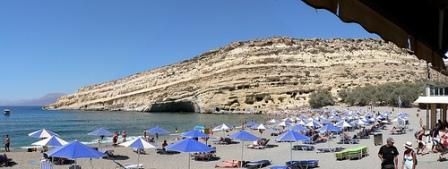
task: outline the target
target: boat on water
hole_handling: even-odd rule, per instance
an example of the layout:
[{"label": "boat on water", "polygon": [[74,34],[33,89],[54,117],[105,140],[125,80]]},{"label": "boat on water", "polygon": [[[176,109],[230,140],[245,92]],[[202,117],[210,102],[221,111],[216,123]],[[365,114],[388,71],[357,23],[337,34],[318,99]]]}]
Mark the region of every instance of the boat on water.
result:
[{"label": "boat on water", "polygon": [[3,111],[5,116],[9,116],[11,112],[9,109],[4,109]]}]

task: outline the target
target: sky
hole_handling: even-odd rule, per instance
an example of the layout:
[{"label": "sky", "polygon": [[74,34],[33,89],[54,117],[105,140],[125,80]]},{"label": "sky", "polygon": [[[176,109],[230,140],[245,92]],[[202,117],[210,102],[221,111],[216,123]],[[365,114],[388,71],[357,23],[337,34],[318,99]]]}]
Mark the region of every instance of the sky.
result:
[{"label": "sky", "polygon": [[221,47],[231,42],[280,36],[299,38],[380,38],[375,34],[370,34],[357,24],[351,23],[344,23],[332,14],[324,10],[317,10],[298,0],[129,0],[80,0],[72,1],[50,0],[1,0],[0,5],[0,100],[12,100],[36,98],[52,92],[71,93],[84,86],[116,79],[169,64],[173,64],[193,57],[209,50]]}]

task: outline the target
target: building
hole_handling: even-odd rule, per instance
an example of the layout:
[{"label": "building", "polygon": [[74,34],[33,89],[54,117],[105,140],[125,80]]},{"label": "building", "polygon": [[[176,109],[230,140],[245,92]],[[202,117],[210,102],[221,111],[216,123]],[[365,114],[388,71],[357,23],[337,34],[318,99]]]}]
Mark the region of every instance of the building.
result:
[{"label": "building", "polygon": [[426,107],[426,125],[428,129],[430,129],[434,128],[437,121],[437,120],[441,119],[442,121],[447,120],[448,97],[448,86],[438,86],[428,85],[425,89],[425,94],[424,96],[420,96],[414,103],[418,104],[422,107]]}]

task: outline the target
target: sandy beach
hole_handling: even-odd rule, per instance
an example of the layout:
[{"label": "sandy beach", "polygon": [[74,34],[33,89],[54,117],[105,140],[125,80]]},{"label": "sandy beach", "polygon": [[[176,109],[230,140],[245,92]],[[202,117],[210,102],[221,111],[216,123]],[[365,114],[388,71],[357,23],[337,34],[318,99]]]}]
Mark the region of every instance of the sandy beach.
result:
[{"label": "sandy beach", "polygon": [[[320,168],[348,169],[369,168],[380,168],[380,161],[376,154],[381,146],[375,146],[371,135],[370,139],[361,139],[359,145],[344,145],[336,144],[337,138],[332,140],[327,143],[321,143],[313,145],[318,148],[341,146],[347,148],[363,145],[368,147],[369,156],[358,160],[349,160],[337,161],[334,153],[317,153],[314,151],[293,151],[293,160],[318,159]],[[271,137],[269,132],[265,132],[261,136],[271,140],[268,144],[277,145],[272,148],[268,148],[261,150],[257,150],[244,148],[244,160],[263,160],[261,159],[271,160],[272,165],[284,165],[286,161],[289,161],[289,143],[278,143],[274,141],[276,137]],[[133,164],[137,163],[137,154],[129,148],[121,147],[114,147],[114,154],[118,156],[115,160],[105,159],[95,159],[91,160],[85,159],[77,160],[77,163],[83,168],[110,169],[120,168],[120,165]],[[169,169],[183,169],[188,168],[188,154],[162,155],[156,154],[155,150],[146,150],[147,154],[140,156],[140,161],[146,168]],[[221,158],[216,161],[203,162],[201,161],[191,161],[191,168],[198,169],[205,169],[214,168],[215,164],[219,163],[223,160],[239,160],[241,157],[241,144],[232,144],[230,145],[214,145],[217,149],[216,155]],[[395,145],[398,149],[400,153],[400,163],[399,167],[401,167],[401,160],[405,142],[411,140],[415,148],[417,144],[414,133],[418,128],[417,108],[395,108],[395,112],[392,116],[392,120],[396,116],[398,111],[407,112],[410,114],[409,119],[409,129],[406,134],[392,136],[395,140]],[[39,167],[42,154],[38,152],[11,152],[6,154],[17,164],[6,168],[29,169],[35,169]],[[437,162],[438,154],[431,153],[423,156],[418,155],[418,164],[417,168],[432,169],[444,169],[448,168],[448,162]],[[391,111],[390,107],[375,107],[374,111]],[[383,144],[385,140],[389,135],[389,130],[383,130]],[[68,168],[70,165],[54,165],[56,169]],[[388,129],[392,128],[397,123],[388,124]],[[424,111],[419,115],[425,120]],[[253,134],[260,136],[260,133],[253,131]],[[221,136],[221,133],[215,133],[215,136]],[[353,107],[349,109],[359,109],[359,107]],[[353,131],[348,133],[353,136]],[[244,144],[250,144],[248,141]]]}]

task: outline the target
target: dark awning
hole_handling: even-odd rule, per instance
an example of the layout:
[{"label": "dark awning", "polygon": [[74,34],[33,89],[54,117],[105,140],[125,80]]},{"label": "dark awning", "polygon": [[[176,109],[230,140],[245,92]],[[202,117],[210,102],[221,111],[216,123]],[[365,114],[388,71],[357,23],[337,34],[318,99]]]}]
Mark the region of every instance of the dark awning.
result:
[{"label": "dark awning", "polygon": [[431,63],[434,69],[446,75],[448,75],[443,59],[448,51],[448,0],[356,0],[303,0],[306,4],[318,9],[325,9],[330,11],[339,17],[343,22],[354,22],[359,24],[365,28],[368,32],[375,33],[382,37],[384,40],[393,42],[400,47],[408,49],[416,55],[419,59],[423,59]]}]

